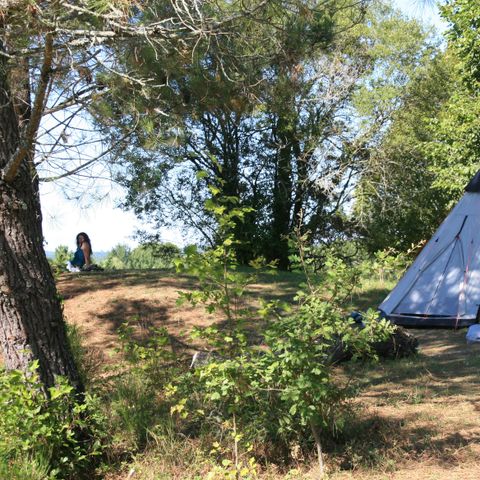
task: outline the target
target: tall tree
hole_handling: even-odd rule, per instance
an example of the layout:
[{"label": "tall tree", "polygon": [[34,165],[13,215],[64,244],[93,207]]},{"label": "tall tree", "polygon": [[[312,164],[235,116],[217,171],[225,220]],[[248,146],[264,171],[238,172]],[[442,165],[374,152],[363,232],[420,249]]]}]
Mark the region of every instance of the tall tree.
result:
[{"label": "tall tree", "polygon": [[357,93],[355,102],[366,130],[372,131],[364,145],[366,153],[355,190],[354,218],[363,237],[372,250],[390,247],[405,249],[429,236],[444,214],[446,205],[443,193],[432,188],[435,178],[430,169],[432,163],[426,150],[427,145],[433,138],[431,124],[450,97],[450,91],[455,82],[453,71],[455,62],[451,55],[444,52],[436,35],[418,23],[387,15],[383,22],[377,20],[372,23],[372,28],[381,28],[383,41],[372,44],[372,57],[376,58],[373,74]]},{"label": "tall tree", "polygon": [[[65,375],[79,391],[83,388],[68,346],[62,312],[53,277],[44,252],[38,186],[34,163],[35,140],[52,74],[54,50],[54,34],[51,27],[45,26],[38,31],[35,48],[40,52],[34,74],[38,74],[34,102],[30,101],[29,68],[29,58],[23,59],[18,66],[18,50],[28,41],[19,29],[30,28],[36,23],[34,10],[21,16],[22,2],[10,2],[9,8],[2,12],[0,47],[0,99],[1,103],[0,124],[1,137],[0,148],[0,316],[0,340],[6,367],[27,370],[29,363],[35,359],[39,361],[39,372],[42,380],[46,386],[54,385],[55,375]],[[12,33],[21,37],[21,42],[12,37]]]},{"label": "tall tree", "polygon": [[[150,78],[138,72],[117,69],[115,55],[119,50],[134,49],[145,42],[179,60],[192,51],[200,38],[227,35],[227,27],[234,23],[236,16],[251,15],[261,12],[262,2],[243,8],[221,11],[211,2],[166,0],[162,2],[54,1],[13,0],[0,3],[0,294],[0,344],[7,368],[26,369],[31,360],[38,360],[40,377],[47,388],[55,383],[55,375],[65,375],[80,392],[83,388],[67,342],[62,312],[53,277],[43,249],[42,221],[38,187],[38,168],[45,160],[44,156],[35,157],[41,119],[53,139],[51,149],[57,148],[64,140],[68,118],[101,96],[109,88],[102,80],[102,72],[113,72],[126,84],[149,85]],[[72,172],[59,171],[60,176],[78,171],[81,167],[72,167]],[[144,20],[143,11],[151,12],[148,22]]]},{"label": "tall tree", "polygon": [[435,57],[417,68],[398,98],[402,105],[389,117],[389,124],[380,142],[370,147],[369,166],[363,173],[355,192],[356,200],[354,211],[367,244],[372,251],[391,247],[406,251],[411,245],[430,237],[445,215],[450,203],[447,190],[435,187],[436,176],[432,170],[432,145],[438,136],[431,128],[450,99],[451,93],[455,86],[455,60],[448,52],[438,51]]},{"label": "tall tree", "polygon": [[464,0],[450,0],[445,2],[441,9],[442,15],[450,25],[446,33],[449,51],[457,60],[453,67],[456,81],[450,90],[451,95],[449,101],[444,106],[432,126],[433,139],[428,147],[432,171],[435,176],[435,186],[450,195],[452,205],[460,197],[467,182],[478,170],[480,163],[480,54],[480,7],[478,3]]},{"label": "tall tree", "polygon": [[[126,204],[138,213],[162,223],[172,216],[205,235],[211,243],[215,237],[215,226],[201,205],[207,194],[206,183],[212,184],[225,195],[238,197],[243,204],[254,209],[238,230],[236,237],[249,243],[247,250],[239,251],[242,262],[258,254],[277,259],[284,268],[288,262],[287,235],[291,232],[302,209],[314,230],[326,223],[328,196],[316,179],[331,169],[338,169],[338,151],[326,153],[333,138],[340,144],[348,129],[342,111],[365,65],[364,57],[347,53],[340,43],[350,42],[344,34],[362,20],[364,4],[347,0],[330,0],[326,2],[300,2],[292,9],[272,9],[270,22],[261,26],[243,21],[244,37],[220,41],[205,53],[199,47],[188,71],[176,72],[162,61],[158,78],[169,78],[172,92],[172,122],[169,136],[159,130],[155,123],[148,125],[144,136],[136,138],[125,154],[119,179],[130,189]],[[145,104],[128,105],[124,95],[111,95],[99,109],[105,115],[104,122],[115,116],[114,112],[123,108],[132,113],[131,121],[142,117],[141,112],[155,109],[155,98]],[[143,61],[146,67],[158,65],[145,53],[127,61]],[[219,63],[216,49],[231,53]],[[126,126],[120,125],[115,137],[121,136]],[[329,173],[337,184],[342,176]],[[152,167],[157,173],[151,176]]]},{"label": "tall tree", "polygon": [[[298,224],[312,232],[316,241],[330,240],[352,230],[343,208],[349,197],[353,183],[370,164],[370,147],[378,143],[387,127],[390,116],[401,104],[400,99],[415,68],[423,64],[433,51],[418,23],[404,19],[390,7],[381,5],[366,11],[356,2],[330,0],[316,4],[315,10],[274,11],[274,20],[260,27],[245,21],[243,30],[250,40],[252,28],[256,28],[256,40],[219,41],[214,48],[231,53],[219,63],[214,51],[197,49],[194,59],[188,61],[188,69],[177,72],[165,61],[153,62],[147,51],[125,61],[141,63],[160,78],[169,78],[172,111],[170,130],[160,129],[153,119],[124,151],[119,180],[129,189],[125,205],[158,226],[175,219],[207,237],[210,243],[215,242],[215,225],[201,205],[208,194],[207,182],[228,196],[236,196],[243,205],[254,209],[239,227],[236,236],[248,246],[237,250],[242,262],[259,255],[278,260],[281,267],[288,266],[287,237]],[[141,121],[146,112],[154,110],[156,98],[132,105],[123,94],[112,93],[99,108],[109,129],[116,111],[124,109],[132,114],[125,124],[115,123],[114,138],[122,136],[129,122]]]}]

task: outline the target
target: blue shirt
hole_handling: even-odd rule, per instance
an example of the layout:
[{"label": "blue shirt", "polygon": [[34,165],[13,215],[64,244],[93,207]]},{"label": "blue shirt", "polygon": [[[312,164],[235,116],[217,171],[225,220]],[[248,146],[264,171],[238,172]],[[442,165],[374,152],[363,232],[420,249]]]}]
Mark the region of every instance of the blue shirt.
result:
[{"label": "blue shirt", "polygon": [[72,265],[82,268],[85,263],[85,258],[84,253],[80,247],[78,247],[71,262]]}]

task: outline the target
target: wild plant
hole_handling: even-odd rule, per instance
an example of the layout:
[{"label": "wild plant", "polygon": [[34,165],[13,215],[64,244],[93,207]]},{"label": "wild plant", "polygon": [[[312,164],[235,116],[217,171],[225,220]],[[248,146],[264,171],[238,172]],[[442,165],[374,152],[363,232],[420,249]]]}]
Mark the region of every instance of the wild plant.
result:
[{"label": "wild plant", "polygon": [[[50,387],[47,396],[43,390],[37,371],[38,365],[34,362],[29,369],[28,375],[18,371],[0,372],[0,408],[2,412],[0,416],[0,469],[9,470],[9,475],[1,478],[33,478],[43,470],[49,479],[80,478],[82,474],[102,452],[103,418],[98,411],[96,400],[88,395],[79,402],[73,389],[62,377],[58,377],[56,387]],[[25,477],[14,477],[23,473]]]},{"label": "wild plant", "polygon": [[[271,456],[288,461],[293,444],[305,449],[316,444],[320,471],[323,476],[322,438],[340,425],[346,400],[352,395],[352,389],[338,381],[333,353],[338,344],[349,349],[356,357],[370,353],[370,343],[384,337],[390,331],[386,322],[377,320],[371,312],[365,318],[363,328],[359,328],[352,319],[345,318],[339,306],[342,300],[345,272],[336,270],[333,262],[329,271],[330,295],[326,300],[323,289],[310,274],[306,253],[307,238],[297,237],[298,262],[306,274],[307,280],[295,298],[296,304],[292,307],[273,302],[264,302],[256,308],[246,306],[245,298],[248,286],[255,280],[255,274],[240,272],[232,247],[235,240],[232,232],[236,222],[241,221],[245,210],[231,206],[235,199],[218,199],[214,196],[207,205],[215,215],[219,226],[218,246],[203,253],[192,247],[184,258],[177,260],[177,270],[198,276],[199,290],[181,294],[181,301],[204,305],[207,312],[221,314],[221,319],[208,327],[195,329],[194,335],[203,341],[203,348],[211,353],[209,360],[173,380],[167,388],[167,395],[172,401],[171,412],[179,418],[195,423],[202,429],[217,433],[216,443],[226,440],[225,425],[230,425],[235,438],[241,438],[246,444],[263,448],[265,457]],[[221,460],[238,479],[244,464],[236,442],[229,458]],[[261,341],[253,341],[246,326],[256,323],[261,326]],[[260,261],[253,264],[254,272],[263,265]]]}]

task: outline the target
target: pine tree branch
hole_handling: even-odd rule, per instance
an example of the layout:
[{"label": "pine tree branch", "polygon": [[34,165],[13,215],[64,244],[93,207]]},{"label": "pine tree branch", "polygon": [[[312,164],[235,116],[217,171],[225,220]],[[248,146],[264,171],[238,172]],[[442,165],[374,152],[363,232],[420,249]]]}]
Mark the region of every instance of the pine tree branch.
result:
[{"label": "pine tree branch", "polygon": [[45,43],[45,49],[44,60],[41,71],[36,94],[34,103],[30,119],[26,127],[24,136],[21,140],[18,147],[8,162],[3,171],[3,178],[6,183],[11,183],[15,178],[20,166],[27,156],[32,151],[44,109],[47,89],[49,84],[53,59],[53,34],[50,32],[46,34]]},{"label": "pine tree branch", "polygon": [[130,136],[134,134],[137,128],[137,124],[134,127],[118,140],[110,147],[97,156],[78,166],[61,174],[54,176],[49,177],[45,177],[38,179],[42,182],[54,182],[64,178],[72,176],[77,174],[91,165],[99,161],[103,158],[116,150],[129,139]]}]

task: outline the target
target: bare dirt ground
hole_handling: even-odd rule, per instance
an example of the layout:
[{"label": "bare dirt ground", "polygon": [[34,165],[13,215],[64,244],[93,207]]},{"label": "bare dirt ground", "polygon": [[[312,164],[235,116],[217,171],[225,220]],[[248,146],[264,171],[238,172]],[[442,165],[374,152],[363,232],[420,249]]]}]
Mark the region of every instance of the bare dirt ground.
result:
[{"label": "bare dirt ground", "polygon": [[[147,270],[149,271],[94,272],[87,274],[63,274],[57,282],[57,287],[64,300],[64,312],[67,322],[79,327],[87,344],[98,350],[106,362],[114,361],[115,349],[118,344],[118,329],[125,321],[138,328],[166,327],[172,336],[180,340],[188,340],[188,333],[193,326],[206,326],[216,321],[215,315],[208,314],[200,307],[194,308],[187,304],[180,306],[176,304],[180,291],[190,291],[195,287],[195,283],[191,278],[162,270]],[[268,282],[253,286],[251,290],[254,295],[259,293],[270,298],[291,298],[297,289],[296,284],[285,280],[280,276],[268,278]]]},{"label": "bare dirt ground", "polygon": [[208,320],[201,310],[195,310],[187,305],[180,308],[176,306],[179,291],[192,289],[193,285],[191,280],[185,277],[177,277],[169,273],[157,271],[142,272],[94,273],[91,274],[62,275],[57,283],[57,287],[64,300],[64,312],[67,321],[79,327],[87,344],[102,353],[106,361],[110,361],[115,355],[115,348],[118,344],[118,328],[125,322],[142,327],[167,327],[172,334],[181,337],[185,329],[194,325],[204,325]]},{"label": "bare dirt ground", "polygon": [[[330,466],[329,478],[336,480],[477,480],[480,476],[480,346],[466,346],[464,330],[416,330],[415,334],[420,342],[419,355],[413,358],[386,362],[361,368],[359,372],[363,388],[356,402],[361,406],[360,420],[356,428],[358,439],[350,444],[351,451],[346,455],[344,450],[327,452],[327,462]],[[194,285],[191,279],[163,271],[131,272],[62,275],[58,282],[58,288],[63,297],[67,321],[80,327],[87,344],[98,350],[107,364],[114,361],[118,327],[125,321],[141,326],[167,327],[170,333],[180,339],[185,339],[188,330],[194,325],[205,325],[215,320],[200,309],[176,305],[179,290],[190,290]],[[266,284],[255,287],[264,294],[281,297],[290,296],[295,292],[295,285],[272,279]]]}]

